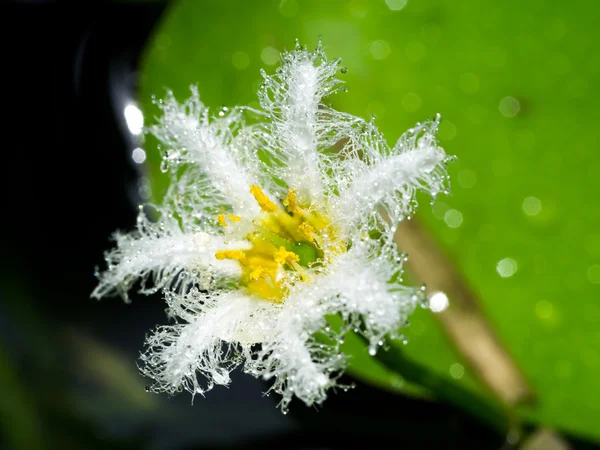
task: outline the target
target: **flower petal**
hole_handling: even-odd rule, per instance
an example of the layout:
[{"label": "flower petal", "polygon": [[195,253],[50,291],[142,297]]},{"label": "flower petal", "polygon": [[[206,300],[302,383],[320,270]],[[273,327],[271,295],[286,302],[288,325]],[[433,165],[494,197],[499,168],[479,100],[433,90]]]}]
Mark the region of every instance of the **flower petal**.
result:
[{"label": "flower petal", "polygon": [[166,297],[170,307],[176,310],[179,315],[189,320],[187,324],[160,327],[146,339],[146,349],[141,357],[142,363],[141,373],[155,379],[152,391],[174,393],[184,388],[193,394],[206,392],[212,388],[214,384],[227,385],[230,381],[229,372],[243,361],[237,355],[241,349],[249,356],[253,345],[265,340],[265,334],[272,334],[273,320],[268,320],[268,315],[277,314],[278,309],[276,305],[246,296],[240,291],[229,291],[211,295],[195,290],[185,294],[172,293]]},{"label": "flower petal", "polygon": [[[243,248],[249,244],[245,242],[226,242],[222,236],[212,236],[203,232],[183,232],[175,219],[166,219],[158,224],[149,222],[143,213],[139,214],[137,231],[129,234],[116,233],[114,237],[116,241],[116,247],[104,255],[109,269],[98,275],[99,283],[92,293],[92,297],[99,298],[117,293],[127,300],[127,291],[139,278],[142,282],[140,293],[151,293],[174,284],[182,291],[194,284],[200,284],[206,287],[224,279],[237,279],[242,274],[239,265],[232,261],[220,261],[215,258],[215,251],[230,248]],[[146,285],[149,278],[152,282],[151,287]]]},{"label": "flower petal", "polygon": [[378,221],[379,215],[376,206],[382,206],[391,220],[393,226],[413,211],[416,190],[428,191],[434,196],[445,189],[447,176],[443,164],[446,160],[446,155],[441,147],[437,146],[435,136],[439,122],[437,120],[418,125],[403,135],[392,150],[380,142],[378,133],[370,135],[363,148],[364,155],[361,161],[355,156],[343,160],[337,175],[339,179],[339,198],[332,200],[332,211],[338,222],[353,226],[359,226],[365,223],[372,227],[374,221]]},{"label": "flower petal", "polygon": [[310,332],[304,329],[301,323],[292,318],[288,311],[282,311],[278,327],[279,332],[270,339],[262,342],[261,348],[246,355],[245,372],[267,380],[274,379],[270,390],[282,396],[280,407],[285,412],[294,395],[308,406],[322,403],[326,398],[327,389],[335,385],[335,376],[344,363],[343,357],[336,347],[326,346],[316,341]]},{"label": "flower petal", "polygon": [[349,328],[360,329],[363,335],[370,341],[372,350],[388,334],[394,335],[400,328],[406,324],[407,318],[413,311],[420,299],[417,289],[402,286],[401,281],[403,257],[398,254],[392,242],[381,247],[373,246],[370,241],[358,242],[346,253],[339,256],[323,274],[315,276],[312,282],[299,286],[288,301],[296,302],[304,308],[303,314],[304,320],[314,321],[326,314],[342,314]]},{"label": "flower petal", "polygon": [[327,61],[320,47],[315,52],[309,52],[298,45],[295,50],[282,54],[282,66],[273,77],[263,72],[264,81],[259,96],[261,106],[271,121],[262,137],[271,160],[267,170],[271,170],[275,177],[282,179],[287,185],[296,188],[303,201],[307,202],[321,198],[324,192],[323,177],[319,152],[325,144],[330,145],[328,131],[332,130],[329,114],[320,112],[323,106],[321,102],[322,98],[338,90],[341,82],[334,77],[339,67],[339,60]]},{"label": "flower petal", "polygon": [[[201,101],[196,87],[191,87],[192,96],[183,104],[178,104],[171,91],[159,105],[163,113],[158,124],[152,127],[151,131],[166,150],[163,157],[164,170],[171,166],[176,167],[181,164],[190,165],[193,169],[196,186],[203,200],[198,206],[220,204],[233,207],[233,214],[251,218],[260,211],[249,191],[249,186],[257,183],[258,174],[257,158],[246,141],[253,135],[246,130],[241,133],[236,133],[243,127],[242,108],[220,111],[219,117],[210,119],[208,109]],[[172,176],[177,177],[177,171],[173,170]]]}]

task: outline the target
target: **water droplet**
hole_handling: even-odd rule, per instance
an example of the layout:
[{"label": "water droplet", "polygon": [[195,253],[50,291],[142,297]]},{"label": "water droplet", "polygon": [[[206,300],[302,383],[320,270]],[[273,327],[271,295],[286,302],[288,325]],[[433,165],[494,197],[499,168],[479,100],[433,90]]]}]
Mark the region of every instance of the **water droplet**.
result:
[{"label": "water droplet", "polygon": [[477,177],[475,173],[471,170],[467,169],[464,169],[459,172],[457,179],[460,186],[467,189],[471,188],[475,185],[477,181]]},{"label": "water droplet", "polygon": [[403,9],[406,5],[407,4],[407,0],[385,0],[385,2],[389,9],[393,11],[399,11]]},{"label": "water droplet", "polygon": [[454,209],[451,209],[446,212],[444,216],[444,220],[449,228],[456,228],[460,227],[463,221],[463,218],[462,213]]},{"label": "water droplet", "polygon": [[232,63],[235,68],[239,70],[243,70],[247,68],[250,62],[250,59],[248,54],[244,52],[240,51],[237,51],[232,57]]},{"label": "water droplet", "polygon": [[405,94],[402,100],[402,106],[406,112],[415,112],[421,107],[422,103],[421,97],[415,93],[410,92]]},{"label": "water droplet", "polygon": [[553,304],[545,300],[541,300],[536,303],[535,308],[535,312],[538,317],[542,320],[548,321],[553,318],[554,312],[554,308]]},{"label": "water droplet", "polygon": [[504,258],[497,263],[496,269],[498,273],[501,277],[506,278],[513,276],[516,272],[518,267],[517,263],[514,259],[510,258]]},{"label": "water droplet", "polygon": [[600,284],[600,264],[594,264],[589,267],[587,271],[587,277],[590,282],[594,284]]},{"label": "water droplet", "polygon": [[261,58],[264,63],[268,65],[276,65],[279,60],[280,53],[275,48],[271,47],[267,47],[262,50],[261,54]]},{"label": "water droplet", "polygon": [[522,204],[522,208],[525,213],[530,216],[536,216],[541,212],[542,208],[541,201],[535,197],[531,196],[524,199]]},{"label": "water droplet", "polygon": [[376,40],[371,43],[370,48],[370,52],[374,59],[379,60],[384,60],[389,56],[391,52],[391,48],[388,42],[384,40]]},{"label": "water droplet", "polygon": [[449,371],[451,376],[456,379],[460,379],[464,376],[464,372],[465,372],[464,368],[461,364],[457,363],[453,363],[450,367]]},{"label": "water droplet", "polygon": [[134,162],[138,164],[142,164],[146,159],[146,153],[143,149],[138,147],[133,150],[131,156]]},{"label": "water droplet", "polygon": [[515,117],[519,113],[520,109],[520,102],[515,98],[511,96],[507,96],[502,99],[499,104],[499,110],[505,117],[510,118]]},{"label": "water droplet", "polygon": [[439,291],[432,294],[429,300],[429,305],[432,312],[438,313],[444,311],[449,305],[449,301],[447,295],[443,292]]}]

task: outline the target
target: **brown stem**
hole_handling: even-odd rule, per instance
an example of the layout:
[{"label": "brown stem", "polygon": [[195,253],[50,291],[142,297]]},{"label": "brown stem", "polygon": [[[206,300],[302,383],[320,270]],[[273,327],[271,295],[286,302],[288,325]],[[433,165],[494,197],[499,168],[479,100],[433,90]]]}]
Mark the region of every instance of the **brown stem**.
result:
[{"label": "brown stem", "polygon": [[546,428],[541,428],[532,433],[523,443],[520,448],[522,450],[569,450],[573,447],[569,443],[560,437],[557,433],[550,429]]},{"label": "brown stem", "polygon": [[504,402],[510,406],[532,402],[534,397],[531,388],[506,350],[500,342],[480,308],[477,297],[426,230],[414,218],[400,222],[395,236],[395,240],[400,250],[409,254],[408,268],[416,280],[426,284],[428,296],[441,290],[450,300],[449,307],[439,314],[435,314],[454,343],[483,382]]}]

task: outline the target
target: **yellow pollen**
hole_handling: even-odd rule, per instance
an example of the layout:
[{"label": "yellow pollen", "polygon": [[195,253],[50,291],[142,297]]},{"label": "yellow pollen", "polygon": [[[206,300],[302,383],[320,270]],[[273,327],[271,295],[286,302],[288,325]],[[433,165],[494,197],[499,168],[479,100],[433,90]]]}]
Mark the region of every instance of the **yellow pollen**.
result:
[{"label": "yellow pollen", "polygon": [[290,188],[286,197],[282,203],[288,210],[290,212],[301,215],[303,212],[299,206],[297,200],[297,192],[294,188]]},{"label": "yellow pollen", "polygon": [[262,211],[267,212],[273,212],[278,209],[276,205],[269,199],[259,186],[255,185],[250,185],[250,192],[254,197],[262,210]]},{"label": "yellow pollen", "polygon": [[253,280],[257,280],[265,273],[265,269],[262,267],[256,267],[249,275],[250,279]]},{"label": "yellow pollen", "polygon": [[[319,272],[319,267],[332,261],[335,256],[347,251],[346,243],[342,240],[338,229],[324,213],[323,205],[307,203],[299,205],[297,191],[291,186],[286,196],[281,202],[283,207],[270,200],[266,193],[258,185],[251,185],[250,191],[263,211],[251,221],[252,228],[245,238],[250,244],[250,248],[220,250],[215,253],[217,260],[233,260],[239,262],[241,271],[239,283],[247,293],[273,303],[283,303],[289,294],[290,287],[302,282],[309,282],[313,271]],[[224,227],[243,220],[240,216],[224,213],[216,217],[217,222]]]},{"label": "yellow pollen", "polygon": [[304,222],[298,226],[298,230],[305,236],[308,242],[313,243],[315,239],[314,238],[315,229],[312,226],[305,222]]},{"label": "yellow pollen", "polygon": [[280,247],[279,250],[274,253],[274,260],[279,264],[287,264],[291,267],[300,260],[299,256],[293,252],[287,251],[284,247]]},{"label": "yellow pollen", "polygon": [[241,217],[239,216],[234,215],[230,214],[219,214],[217,218],[218,222],[221,226],[226,227],[228,226],[227,219],[228,218],[230,222],[235,223],[241,221]]},{"label": "yellow pollen", "polygon": [[241,264],[244,264],[246,261],[246,257],[244,251],[240,250],[220,250],[215,253],[215,257],[219,260],[223,260],[227,259],[240,261]]}]

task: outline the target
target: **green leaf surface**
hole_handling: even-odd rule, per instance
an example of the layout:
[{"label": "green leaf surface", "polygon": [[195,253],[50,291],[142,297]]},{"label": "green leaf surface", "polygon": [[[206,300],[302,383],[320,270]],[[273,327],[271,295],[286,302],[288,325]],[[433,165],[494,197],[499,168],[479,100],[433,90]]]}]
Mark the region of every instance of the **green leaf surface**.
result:
[{"label": "green leaf surface", "polygon": [[[148,45],[141,76],[140,101],[148,124],[158,112],[149,99],[154,94],[162,98],[167,87],[184,100],[190,84],[198,84],[203,102],[215,108],[239,104],[257,106],[256,93],[260,82],[259,67],[274,72],[278,51],[292,48],[296,38],[313,47],[321,35],[329,57],[342,57],[348,73],[342,76],[351,91],[328,100],[338,109],[365,117],[376,114],[378,124],[391,143],[409,127],[440,112],[445,119],[439,132],[442,145],[459,159],[450,168],[454,191],[432,207],[422,198],[419,215],[481,298],[483,308],[538,395],[538,405],[522,412],[526,418],[600,440],[600,352],[600,230],[600,215],[596,113],[600,75],[599,30],[594,19],[600,9],[596,2],[490,1],[329,1],[202,2],[190,0],[172,4]],[[402,348],[405,356],[441,375],[453,377],[470,390],[481,391],[429,312],[418,310],[406,332],[410,342]],[[155,198],[161,198],[166,186],[154,140],[147,136],[148,172]],[[350,370],[356,375],[380,385],[390,385],[389,373],[379,365],[368,368],[364,358]],[[404,5],[394,12],[386,5]],[[364,351],[356,341],[356,355]]]}]

